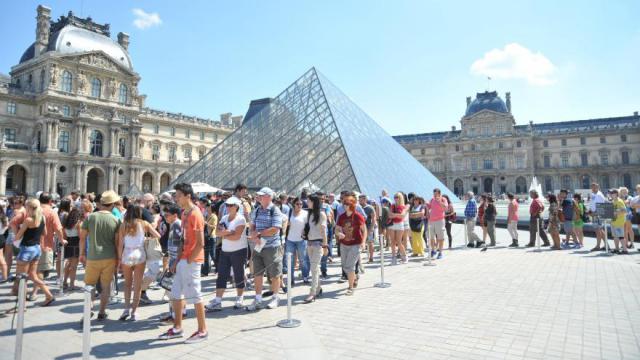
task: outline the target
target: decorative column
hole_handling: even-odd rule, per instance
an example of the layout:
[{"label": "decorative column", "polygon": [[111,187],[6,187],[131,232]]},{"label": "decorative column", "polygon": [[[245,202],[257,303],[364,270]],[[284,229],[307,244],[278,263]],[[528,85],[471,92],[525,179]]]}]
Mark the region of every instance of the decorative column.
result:
[{"label": "decorative column", "polygon": [[43,181],[42,185],[39,190],[44,191],[48,191],[49,187],[50,177],[50,161],[48,160],[44,160],[42,168],[43,173],[42,176]]},{"label": "decorative column", "polygon": [[113,190],[117,192],[118,192],[119,179],[119,175],[118,170],[119,172],[119,166],[117,165],[115,165],[113,170],[114,188]]},{"label": "decorative column", "polygon": [[1,160],[0,161],[0,194],[2,195],[6,194],[6,177],[7,165],[7,161]]},{"label": "decorative column", "polygon": [[156,172],[154,176],[154,180],[152,188],[152,193],[155,194],[159,194],[161,190],[160,187],[160,171],[156,171]]},{"label": "decorative column", "polygon": [[50,165],[50,181],[49,192],[52,193],[57,193],[57,166],[55,162],[51,162]]}]

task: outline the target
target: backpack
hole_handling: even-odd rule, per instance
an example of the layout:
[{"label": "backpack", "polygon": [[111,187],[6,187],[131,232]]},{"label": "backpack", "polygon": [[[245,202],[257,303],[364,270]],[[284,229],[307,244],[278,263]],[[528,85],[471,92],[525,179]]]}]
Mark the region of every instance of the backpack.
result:
[{"label": "backpack", "polygon": [[580,203],[579,208],[580,212],[580,216],[583,222],[585,223],[589,222],[589,219],[586,213],[584,206],[584,204]]}]

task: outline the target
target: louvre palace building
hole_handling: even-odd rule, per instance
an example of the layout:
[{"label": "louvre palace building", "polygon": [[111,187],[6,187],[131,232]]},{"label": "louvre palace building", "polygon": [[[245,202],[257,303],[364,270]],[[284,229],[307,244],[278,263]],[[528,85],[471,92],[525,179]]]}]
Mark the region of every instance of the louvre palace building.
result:
[{"label": "louvre palace building", "polygon": [[636,111],[628,116],[584,120],[540,123],[531,122],[518,126],[512,111],[510,93],[506,93],[504,102],[496,92],[486,92],[476,94],[476,99],[467,98],[465,112],[460,121],[461,129],[454,127],[449,131],[404,135],[393,137],[458,196],[466,192],[502,194],[509,192],[517,194],[527,194],[532,178],[536,176],[544,192],[552,192],[561,189],[588,189],[593,181],[599,183],[602,189],[625,186],[633,193],[635,185],[640,183],[640,117]]},{"label": "louvre palace building", "polygon": [[158,193],[176,177],[200,158],[242,123],[242,117],[223,113],[218,121],[145,107],[146,95],[140,94],[138,88],[141,77],[134,69],[128,50],[130,40],[128,35],[121,32],[117,34],[117,41],[112,39],[109,25],[96,23],[90,18],[78,18],[71,13],[56,20],[51,20],[51,9],[39,5],[37,11],[34,43],[26,48],[18,64],[12,67],[8,76],[0,74],[0,195],[45,190],[63,195],[75,190],[98,193],[111,188],[123,194],[133,185],[144,192]]}]

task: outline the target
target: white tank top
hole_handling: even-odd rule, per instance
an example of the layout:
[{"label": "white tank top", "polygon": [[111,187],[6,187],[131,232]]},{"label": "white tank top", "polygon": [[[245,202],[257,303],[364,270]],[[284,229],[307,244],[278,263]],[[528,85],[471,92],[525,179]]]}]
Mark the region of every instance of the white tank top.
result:
[{"label": "white tank top", "polygon": [[124,247],[132,249],[139,248],[144,248],[144,242],[145,236],[142,226],[139,222],[137,226],[138,227],[137,232],[133,235],[127,233],[124,237]]}]

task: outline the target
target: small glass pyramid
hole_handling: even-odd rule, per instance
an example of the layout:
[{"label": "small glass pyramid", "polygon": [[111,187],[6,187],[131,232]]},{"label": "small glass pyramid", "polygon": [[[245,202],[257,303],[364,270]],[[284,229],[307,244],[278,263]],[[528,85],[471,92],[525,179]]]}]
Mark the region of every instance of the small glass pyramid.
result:
[{"label": "small glass pyramid", "polygon": [[274,99],[265,99],[253,102],[242,125],[173,182],[204,182],[217,187],[228,189],[241,182],[254,189],[267,186],[278,192],[297,193],[303,188],[337,193],[343,190],[351,190],[377,197],[383,188],[392,193],[397,191],[412,192],[430,198],[433,188],[437,187],[454,199],[458,198],[375,122],[315,68],[311,68]]}]

